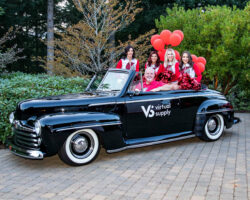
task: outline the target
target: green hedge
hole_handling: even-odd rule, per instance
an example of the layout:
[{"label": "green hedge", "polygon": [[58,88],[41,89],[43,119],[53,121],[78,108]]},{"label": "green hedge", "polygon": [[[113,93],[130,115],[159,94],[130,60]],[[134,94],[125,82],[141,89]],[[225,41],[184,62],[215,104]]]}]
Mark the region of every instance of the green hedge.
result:
[{"label": "green hedge", "polygon": [[83,92],[89,81],[89,79],[84,79],[79,77],[75,78],[66,78],[58,76],[51,76],[43,74],[35,75],[26,74],[19,72],[15,73],[0,75],[0,128],[0,143],[5,141],[7,137],[11,135],[11,127],[8,118],[10,113],[15,110],[17,103],[25,99],[43,97],[53,95],[57,95],[71,93],[76,93]]},{"label": "green hedge", "polygon": [[250,3],[249,1],[244,9],[237,9],[236,7],[218,6],[208,6],[204,8],[199,8],[190,10],[186,10],[182,7],[166,8],[166,14],[161,16],[160,19],[156,19],[156,26],[160,32],[165,29],[169,29],[171,31],[178,30],[182,30],[184,34],[184,38],[180,45],[174,48],[180,52],[187,50],[196,55],[205,57],[207,61],[206,68],[202,75],[203,75],[203,81],[210,84],[212,83],[214,89],[222,91],[226,95],[235,92],[232,90],[245,90],[240,95],[238,91],[236,96],[248,98],[249,96],[250,72],[249,64],[250,60],[249,51],[250,53],[250,39],[249,35],[250,29]]}]

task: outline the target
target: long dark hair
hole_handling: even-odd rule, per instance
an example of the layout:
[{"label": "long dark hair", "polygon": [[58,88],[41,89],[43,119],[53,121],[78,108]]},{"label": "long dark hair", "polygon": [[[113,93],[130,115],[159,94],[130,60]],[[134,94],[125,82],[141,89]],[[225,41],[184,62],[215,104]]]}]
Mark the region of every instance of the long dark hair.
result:
[{"label": "long dark hair", "polygon": [[191,52],[185,51],[184,51],[181,56],[181,57],[180,65],[179,66],[182,71],[182,69],[184,64],[182,60],[183,55],[186,53],[188,56],[188,64],[192,67],[193,67],[193,63],[191,54],[189,53]]},{"label": "long dark hair", "polygon": [[132,58],[135,58],[135,50],[131,45],[127,45],[129,46],[126,46],[122,57],[123,59],[127,58],[127,54],[131,47],[133,49],[133,53]]},{"label": "long dark hair", "polygon": [[160,66],[160,58],[157,52],[158,51],[152,51],[149,56],[147,63],[148,63],[148,66],[151,66],[152,62],[152,59],[151,58],[153,54],[156,54],[157,55],[157,59],[156,64],[157,67]]}]

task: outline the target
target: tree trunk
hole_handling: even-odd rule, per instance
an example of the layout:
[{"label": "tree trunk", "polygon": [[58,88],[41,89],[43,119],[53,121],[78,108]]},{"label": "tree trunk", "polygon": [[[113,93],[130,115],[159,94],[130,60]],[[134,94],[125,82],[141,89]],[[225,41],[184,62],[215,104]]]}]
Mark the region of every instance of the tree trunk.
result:
[{"label": "tree trunk", "polygon": [[230,87],[230,83],[232,79],[233,78],[229,75],[227,79],[224,79],[222,87],[222,92],[225,96],[231,88]]},{"label": "tree trunk", "polygon": [[36,59],[35,63],[37,70],[39,66],[38,63],[39,65],[38,61],[39,63],[38,58],[38,19],[36,16],[35,25],[35,55]]},{"label": "tree trunk", "polygon": [[47,14],[47,65],[48,73],[51,74],[53,73],[54,55],[54,23],[53,19],[54,1],[52,0],[48,0]]},{"label": "tree trunk", "polygon": [[[114,61],[115,57],[115,52],[112,51],[110,54],[110,63],[108,63],[109,65],[109,67],[115,67],[115,59]],[[110,47],[114,48],[115,46],[115,34],[112,34],[109,41],[110,42],[112,46]]]},{"label": "tree trunk", "polygon": [[229,84],[228,85],[225,90],[224,93],[224,95],[227,95],[232,88],[237,84],[237,81],[235,80]]},{"label": "tree trunk", "polygon": [[218,87],[218,75],[216,74],[214,78],[214,89],[216,90]]}]

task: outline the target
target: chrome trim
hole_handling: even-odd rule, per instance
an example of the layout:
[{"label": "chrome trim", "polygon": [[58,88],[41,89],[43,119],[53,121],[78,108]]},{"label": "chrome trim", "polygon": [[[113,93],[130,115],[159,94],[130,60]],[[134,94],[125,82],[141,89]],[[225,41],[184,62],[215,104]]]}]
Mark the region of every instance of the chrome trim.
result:
[{"label": "chrome trim", "polygon": [[194,134],[190,134],[192,135],[177,137],[178,138],[174,138],[158,141],[152,142],[140,144],[138,144],[127,146],[117,149],[111,150],[107,150],[107,153],[113,153],[121,151],[128,149],[136,148],[141,147],[149,146],[157,144],[167,143],[169,142],[176,141],[184,139],[193,138],[191,137],[196,137],[196,135]]},{"label": "chrome trim", "polygon": [[24,158],[33,159],[43,159],[45,155],[45,153],[44,153],[39,150],[30,150],[22,148],[19,147],[13,144],[12,142],[8,141],[7,144],[11,152],[16,155]]},{"label": "chrome trim", "polygon": [[20,130],[16,129],[12,130],[15,132],[15,135],[19,135],[31,138],[35,138],[35,140],[38,136],[34,133],[31,133],[23,132]]},{"label": "chrome trim", "polygon": [[193,95],[183,96],[173,97],[161,98],[151,99],[147,99],[132,101],[128,101],[125,103],[131,103],[140,102],[155,101],[165,100],[176,99],[182,98],[195,97],[211,96],[222,96],[220,95],[209,94],[205,95]]},{"label": "chrome trim", "polygon": [[205,114],[214,113],[221,112],[234,111],[233,109],[225,109],[221,110],[218,110],[208,111],[196,113],[199,114]]},{"label": "chrome trim", "polygon": [[12,124],[14,121],[15,116],[14,118],[14,112],[12,112],[9,116],[9,122]]},{"label": "chrome trim", "polygon": [[101,103],[89,104],[89,107],[94,106],[104,105],[115,104],[120,104],[131,103],[140,102],[155,101],[163,100],[176,99],[182,98],[195,97],[211,96],[218,96],[223,97],[222,95],[218,94],[208,94],[204,95],[188,95],[184,96],[170,97],[161,98],[149,99],[136,100],[132,101],[128,101],[124,102],[126,101],[118,102],[109,102]]},{"label": "chrome trim", "polygon": [[99,103],[89,104],[89,107],[103,105],[107,105],[114,104],[118,104],[121,102],[107,102],[105,103]]},{"label": "chrome trim", "polygon": [[81,126],[75,127],[61,128],[56,129],[56,131],[62,131],[75,129],[86,128],[94,127],[103,126],[118,125],[123,124],[120,122],[116,122],[118,123],[114,123],[100,124],[95,125]]},{"label": "chrome trim", "polygon": [[14,120],[13,125],[15,128],[15,129],[29,132],[35,132],[33,128],[26,127],[21,124],[20,121],[16,120]]}]

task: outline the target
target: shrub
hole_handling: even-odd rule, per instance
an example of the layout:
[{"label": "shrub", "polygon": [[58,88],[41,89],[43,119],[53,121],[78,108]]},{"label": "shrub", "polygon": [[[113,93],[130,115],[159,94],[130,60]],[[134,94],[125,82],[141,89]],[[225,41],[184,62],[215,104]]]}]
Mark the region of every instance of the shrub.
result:
[{"label": "shrub", "polygon": [[180,45],[176,49],[180,51],[188,50],[193,54],[207,58],[206,70],[203,74],[205,79],[209,82],[213,83],[213,89],[220,89],[225,95],[231,92],[229,91],[236,86],[246,91],[249,86],[250,80],[249,55],[250,49],[250,39],[249,34],[250,28],[249,24],[250,20],[249,12],[250,8],[250,3],[248,3],[246,7],[242,10],[225,6],[222,7],[218,6],[208,6],[202,9],[185,10],[184,8],[175,6],[173,9],[166,8],[167,16],[161,16],[159,20],[156,20],[156,27],[161,31],[165,29],[174,30],[181,29],[184,33],[184,39]]},{"label": "shrub", "polygon": [[11,127],[9,122],[8,117],[11,112],[15,110],[17,103],[25,99],[43,97],[53,95],[57,95],[71,93],[76,93],[83,92],[89,81],[89,79],[84,79],[79,77],[73,78],[65,78],[58,76],[51,76],[43,74],[35,75],[26,74],[18,72],[17,73],[5,74],[0,75],[0,114],[0,141],[4,142],[7,137],[11,135]]}]

